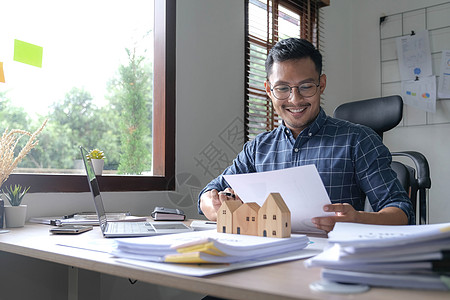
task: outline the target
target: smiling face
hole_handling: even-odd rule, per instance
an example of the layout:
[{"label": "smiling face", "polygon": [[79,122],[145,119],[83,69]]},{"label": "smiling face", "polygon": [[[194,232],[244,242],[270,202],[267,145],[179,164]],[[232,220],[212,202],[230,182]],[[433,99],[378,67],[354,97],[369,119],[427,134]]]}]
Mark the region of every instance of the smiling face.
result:
[{"label": "smiling face", "polygon": [[297,88],[291,89],[291,95],[288,99],[282,100],[277,100],[270,89],[281,84],[292,86],[291,87],[306,83],[310,83],[319,84],[319,76],[314,63],[309,57],[305,58],[288,60],[281,62],[275,62],[272,67],[269,80],[265,82],[265,88],[266,92],[271,99],[275,110],[280,117],[284,120],[285,124],[292,132],[295,138],[297,137],[302,130],[315,120],[320,110],[320,96],[324,91],[326,84],[326,77],[324,74],[320,76],[320,84],[316,93],[314,96],[305,98],[300,95]]}]

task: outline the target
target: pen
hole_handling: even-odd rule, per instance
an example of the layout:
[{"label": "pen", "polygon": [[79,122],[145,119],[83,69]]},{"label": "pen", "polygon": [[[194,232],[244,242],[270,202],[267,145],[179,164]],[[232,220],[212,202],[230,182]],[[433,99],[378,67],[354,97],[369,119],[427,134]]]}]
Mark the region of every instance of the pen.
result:
[{"label": "pen", "polygon": [[217,194],[228,196],[226,197],[230,197],[235,198],[235,194],[234,194],[230,192],[220,191],[222,192],[220,192]]}]

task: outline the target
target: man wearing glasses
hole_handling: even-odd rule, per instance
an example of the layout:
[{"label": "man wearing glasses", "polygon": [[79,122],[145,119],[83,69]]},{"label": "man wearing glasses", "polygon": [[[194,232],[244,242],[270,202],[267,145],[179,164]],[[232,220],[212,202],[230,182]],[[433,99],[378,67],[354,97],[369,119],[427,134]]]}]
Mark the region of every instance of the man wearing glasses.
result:
[{"label": "man wearing glasses", "polygon": [[[329,117],[320,106],[320,95],[324,92],[326,85],[326,75],[322,73],[322,57],[319,51],[310,43],[304,39],[291,38],[278,42],[270,51],[266,61],[267,79],[264,84],[266,92],[271,99],[274,108],[283,121],[281,125],[272,131],[260,134],[253,140],[245,144],[244,148],[230,166],[218,177],[210,182],[199,195],[199,212],[204,214],[209,220],[216,220],[218,209],[223,201],[229,200],[233,192],[221,175],[268,171],[310,164],[315,164],[331,200],[332,204],[324,206],[324,211],[335,212],[334,216],[311,218],[316,227],[328,232],[332,230],[336,222],[349,222],[390,225],[415,224],[414,213],[410,200],[397,179],[395,172],[390,167],[391,155],[377,134],[369,128]],[[374,212],[363,212],[366,195]]]}]

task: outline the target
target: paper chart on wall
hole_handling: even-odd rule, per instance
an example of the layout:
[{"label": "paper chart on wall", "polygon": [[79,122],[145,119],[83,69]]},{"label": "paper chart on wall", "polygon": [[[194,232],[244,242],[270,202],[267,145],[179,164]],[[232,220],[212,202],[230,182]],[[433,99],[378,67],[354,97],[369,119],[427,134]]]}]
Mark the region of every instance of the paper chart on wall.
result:
[{"label": "paper chart on wall", "polygon": [[450,98],[450,50],[443,50],[442,53],[439,82],[438,87],[438,97],[441,98]]},{"label": "paper chart on wall", "polygon": [[428,31],[424,31],[413,35],[403,36],[396,39],[397,51],[399,63],[400,77],[402,81],[409,80],[413,80],[418,77],[420,78],[432,75],[432,66],[430,44]]},{"label": "paper chart on wall", "polygon": [[418,80],[402,81],[402,97],[405,104],[409,105],[428,112],[435,113],[436,111],[436,76],[429,76],[427,77],[422,77]]}]

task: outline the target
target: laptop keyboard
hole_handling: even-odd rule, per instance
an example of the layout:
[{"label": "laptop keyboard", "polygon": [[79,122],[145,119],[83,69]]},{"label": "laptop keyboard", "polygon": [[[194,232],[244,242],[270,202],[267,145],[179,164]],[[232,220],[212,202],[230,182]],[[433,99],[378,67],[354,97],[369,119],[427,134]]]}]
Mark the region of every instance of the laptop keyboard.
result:
[{"label": "laptop keyboard", "polygon": [[149,222],[108,222],[108,230],[109,232],[118,233],[138,233],[155,232],[155,231],[152,226]]}]

